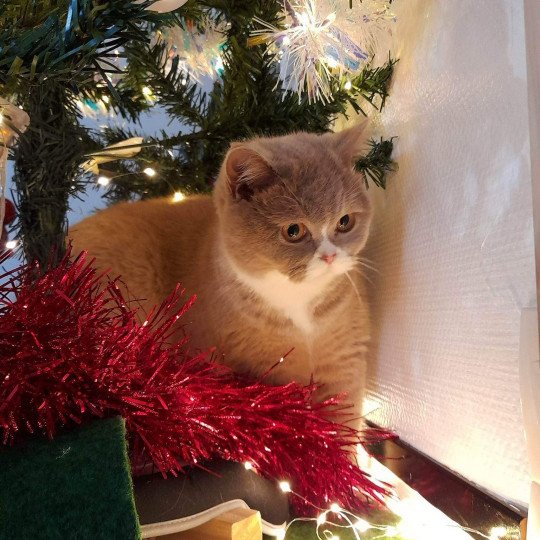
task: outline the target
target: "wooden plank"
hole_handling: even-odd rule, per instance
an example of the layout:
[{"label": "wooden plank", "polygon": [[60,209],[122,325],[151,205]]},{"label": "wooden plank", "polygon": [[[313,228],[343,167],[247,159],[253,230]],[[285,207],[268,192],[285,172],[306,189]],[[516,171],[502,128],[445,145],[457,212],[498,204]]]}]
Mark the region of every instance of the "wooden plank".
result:
[{"label": "wooden plank", "polygon": [[157,537],[149,540],[262,540],[262,525],[260,512],[249,509],[237,509],[224,513],[200,526],[190,530]]},{"label": "wooden plank", "polygon": [[527,518],[526,518],[522,520],[520,524],[520,540],[526,540],[527,536]]}]

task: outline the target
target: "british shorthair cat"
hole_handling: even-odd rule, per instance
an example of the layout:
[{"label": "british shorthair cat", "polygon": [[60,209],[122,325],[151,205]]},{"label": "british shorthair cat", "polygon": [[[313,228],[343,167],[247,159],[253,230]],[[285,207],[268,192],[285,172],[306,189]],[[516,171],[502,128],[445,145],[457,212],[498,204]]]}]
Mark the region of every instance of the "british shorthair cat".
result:
[{"label": "british shorthair cat", "polygon": [[191,347],[204,350],[217,346],[218,359],[239,372],[260,376],[292,348],[286,360],[271,372],[268,381],[276,383],[309,383],[311,379],[322,384],[318,398],[345,392],[358,409],[361,403],[369,336],[369,315],[359,268],[359,257],[368,237],[372,212],[362,175],[354,170],[354,161],[362,151],[366,136],[366,123],[342,132],[323,134],[298,133],[274,138],[260,138],[232,144],[225,158],[211,196],[192,196],[176,203],[170,198],[118,204],[85,219],[70,230],[74,254],[85,249],[96,259],[96,266],[113,277],[120,275],[133,298],[142,299],[142,307],[147,310],[164,300],[179,282],[189,295],[197,294],[197,301],[181,322],[191,336]]}]

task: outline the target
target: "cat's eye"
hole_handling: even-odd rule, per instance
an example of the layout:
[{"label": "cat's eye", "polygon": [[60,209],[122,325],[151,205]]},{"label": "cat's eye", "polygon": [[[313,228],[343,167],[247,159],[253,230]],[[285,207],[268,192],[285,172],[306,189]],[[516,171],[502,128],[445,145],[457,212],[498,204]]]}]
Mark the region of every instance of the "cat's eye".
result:
[{"label": "cat's eye", "polygon": [[345,215],[341,217],[337,224],[336,229],[339,233],[340,232],[344,233],[349,231],[354,227],[355,221],[355,216],[352,214],[345,214]]},{"label": "cat's eye", "polygon": [[292,242],[298,242],[304,238],[307,232],[307,228],[301,223],[292,223],[282,227],[282,235],[287,241]]}]

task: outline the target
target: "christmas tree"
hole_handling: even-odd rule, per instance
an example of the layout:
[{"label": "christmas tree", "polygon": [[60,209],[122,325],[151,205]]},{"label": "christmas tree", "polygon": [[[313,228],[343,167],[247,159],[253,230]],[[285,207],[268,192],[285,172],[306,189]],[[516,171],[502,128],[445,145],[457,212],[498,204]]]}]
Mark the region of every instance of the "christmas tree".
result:
[{"label": "christmas tree", "polygon": [[[335,118],[352,110],[364,115],[369,107],[382,108],[387,96],[394,60],[377,66],[370,63],[375,33],[393,20],[389,2],[374,0],[360,2],[328,1],[229,0],[154,2],[75,0],[54,1],[4,1],[0,7],[0,94],[28,112],[31,122],[14,152],[19,234],[27,260],[37,260],[44,266],[50,259],[53,248],[55,260],[60,260],[64,252],[69,197],[86,190],[97,181],[108,188],[104,196],[113,201],[169,195],[179,197],[192,193],[209,191],[222,157],[230,142],[256,135],[278,135],[299,130],[322,132],[330,130]],[[181,126],[177,134],[142,139],[134,132],[118,126],[92,132],[80,123],[85,111],[101,108],[118,117],[135,121],[158,105]],[[392,141],[374,141],[372,151],[356,164],[376,184],[384,187],[385,174],[391,167]],[[360,29],[359,43],[352,40],[350,28]]]}]

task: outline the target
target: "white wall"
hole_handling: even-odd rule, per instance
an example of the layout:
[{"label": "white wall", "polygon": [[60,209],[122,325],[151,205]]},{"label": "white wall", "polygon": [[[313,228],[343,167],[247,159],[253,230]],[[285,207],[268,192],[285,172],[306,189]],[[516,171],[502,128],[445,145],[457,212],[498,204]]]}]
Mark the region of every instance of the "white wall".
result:
[{"label": "white wall", "polygon": [[385,192],[372,189],[378,207],[368,254],[379,271],[373,278],[374,355],[369,382],[371,399],[381,406],[370,418],[394,429],[403,439],[431,457],[505,499],[526,503],[530,487],[519,395],[518,364],[520,310],[535,303],[535,292],[523,3],[519,0],[399,0],[394,4],[399,17],[394,42],[399,61],[390,98],[381,119],[383,133],[398,136],[395,155],[400,168]]}]

